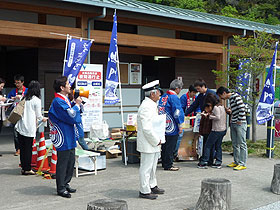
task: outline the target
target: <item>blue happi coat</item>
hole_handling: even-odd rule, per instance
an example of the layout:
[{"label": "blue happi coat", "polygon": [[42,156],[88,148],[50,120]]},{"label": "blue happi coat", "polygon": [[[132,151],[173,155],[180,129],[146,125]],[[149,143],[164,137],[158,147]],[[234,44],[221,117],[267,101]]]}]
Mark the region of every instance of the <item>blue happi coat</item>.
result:
[{"label": "blue happi coat", "polygon": [[71,105],[69,99],[67,98],[68,102],[62,97],[58,94],[56,94],[56,96],[53,101],[52,103],[48,114],[50,122],[50,137],[57,151],[63,151],[73,149],[77,146],[76,145],[75,124],[81,123],[81,120],[80,111],[79,107],[75,105],[71,107]]},{"label": "blue happi coat", "polygon": [[[80,122],[76,124],[75,125],[76,140],[78,140],[80,138],[84,138],[84,130],[82,120],[82,115],[79,116],[81,116],[81,122]],[[80,108],[80,114],[82,114],[84,111],[83,105],[81,103]],[[71,105],[73,106],[76,104],[72,102]]]},{"label": "blue happi coat", "polygon": [[169,90],[160,98],[158,108],[159,106],[159,114],[166,114],[166,126],[165,135],[177,135],[179,132],[179,125],[183,123],[184,121],[184,112],[182,108],[181,103],[179,98],[175,92],[171,90]]}]

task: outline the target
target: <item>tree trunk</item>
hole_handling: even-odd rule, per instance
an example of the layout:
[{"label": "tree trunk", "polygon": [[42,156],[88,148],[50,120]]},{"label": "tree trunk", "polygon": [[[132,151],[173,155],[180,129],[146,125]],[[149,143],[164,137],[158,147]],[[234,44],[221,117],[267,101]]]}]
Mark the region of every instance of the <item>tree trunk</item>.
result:
[{"label": "tree trunk", "polygon": [[128,210],[127,202],[123,200],[107,199],[101,199],[88,203],[87,208],[87,210]]},{"label": "tree trunk", "polygon": [[252,141],[255,143],[257,139],[256,134],[256,126],[257,122],[256,121],[256,107],[255,103],[253,103],[252,110],[252,116],[251,114],[252,120],[252,124],[251,122],[252,126]]},{"label": "tree trunk", "polygon": [[276,194],[280,194],[280,164],[275,164],[274,167],[274,173],[273,178],[271,184],[271,191]]},{"label": "tree trunk", "polygon": [[201,193],[198,201],[196,205],[195,210],[230,210],[231,208],[231,183],[229,180],[221,178],[212,178],[210,179],[206,179],[202,180],[201,191]]}]

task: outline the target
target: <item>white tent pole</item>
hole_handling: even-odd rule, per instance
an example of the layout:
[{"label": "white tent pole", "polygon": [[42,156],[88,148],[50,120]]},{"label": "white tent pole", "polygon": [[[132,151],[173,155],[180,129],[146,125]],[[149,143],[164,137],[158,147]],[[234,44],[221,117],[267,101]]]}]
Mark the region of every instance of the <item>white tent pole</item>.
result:
[{"label": "white tent pole", "polygon": [[67,53],[68,47],[69,38],[70,39],[72,38],[68,35],[70,34],[67,34],[66,44],[64,57],[63,66],[63,74],[61,75],[64,75],[65,66]]}]

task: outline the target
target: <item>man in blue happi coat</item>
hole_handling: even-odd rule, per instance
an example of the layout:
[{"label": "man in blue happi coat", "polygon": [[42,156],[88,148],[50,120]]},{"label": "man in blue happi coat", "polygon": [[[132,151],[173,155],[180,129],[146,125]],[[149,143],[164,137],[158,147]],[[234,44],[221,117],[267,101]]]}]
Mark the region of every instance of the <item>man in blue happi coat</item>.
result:
[{"label": "man in blue happi coat", "polygon": [[184,112],[182,108],[180,100],[178,96],[183,87],[183,83],[180,80],[176,79],[170,83],[170,89],[160,98],[159,103],[159,114],[166,114],[166,127],[165,134],[166,142],[162,146],[161,159],[162,157],[162,166],[165,170],[174,171],[178,171],[180,168],[173,166],[173,153],[175,149],[178,137],[178,134],[182,133],[182,124],[184,121]]},{"label": "man in blue happi coat", "polygon": [[67,96],[71,91],[69,83],[67,80],[67,77],[63,76],[58,78],[54,82],[53,87],[55,91],[55,97],[52,103],[48,114],[50,121],[50,136],[53,143],[57,151],[56,181],[58,195],[63,197],[70,198],[72,193],[76,192],[76,189],[71,188],[69,184],[71,180],[74,168],[75,158],[75,148],[76,146],[75,129],[74,125],[80,123],[81,123],[80,109],[80,105],[82,101],[80,97],[76,98],[74,104],[71,104]]}]

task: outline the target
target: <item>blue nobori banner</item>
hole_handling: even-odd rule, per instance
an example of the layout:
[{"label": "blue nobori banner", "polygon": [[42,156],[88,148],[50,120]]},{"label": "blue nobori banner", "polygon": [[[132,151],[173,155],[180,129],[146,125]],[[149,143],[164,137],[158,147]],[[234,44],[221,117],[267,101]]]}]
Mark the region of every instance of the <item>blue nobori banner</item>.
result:
[{"label": "blue nobori banner", "polygon": [[68,77],[69,84],[72,85],[74,82],[84,62],[92,44],[93,40],[89,40],[77,39],[70,37],[69,41],[68,42],[67,55],[65,60],[65,64],[64,68],[63,75]]},{"label": "blue nobori banner", "polygon": [[119,60],[118,56],[117,35],[117,17],[115,12],[114,17],[113,26],[111,39],[108,57],[105,86],[105,96],[104,103],[107,104],[114,104],[120,101],[116,94],[116,91],[119,84],[118,67]]},{"label": "blue nobori banner", "polygon": [[[277,51],[278,43],[277,41],[275,48],[275,51],[273,57],[270,67],[270,68],[265,81],[263,90],[259,102],[256,115],[258,124],[262,124],[272,119],[273,117],[273,113],[272,111],[274,102],[275,94],[275,86],[274,81],[273,72],[276,68]],[[274,74],[276,73],[275,71]]]},{"label": "blue nobori banner", "polygon": [[236,92],[242,97],[244,102],[248,101],[247,100],[247,98],[250,92],[250,83],[251,75],[248,71],[248,67],[251,65],[251,59],[245,59],[240,62],[238,69],[240,73],[237,77],[236,88]]}]

